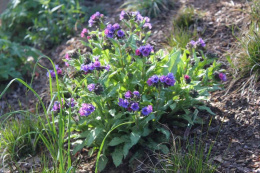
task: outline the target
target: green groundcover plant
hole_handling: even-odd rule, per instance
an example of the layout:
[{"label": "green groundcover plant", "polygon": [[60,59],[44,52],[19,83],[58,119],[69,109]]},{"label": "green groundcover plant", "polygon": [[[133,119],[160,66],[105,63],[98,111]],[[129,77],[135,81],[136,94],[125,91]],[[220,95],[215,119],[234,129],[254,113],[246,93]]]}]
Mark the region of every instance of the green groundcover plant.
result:
[{"label": "green groundcover plant", "polygon": [[2,23],[1,28],[6,35],[8,35],[9,39],[16,42],[36,46],[40,48],[51,48],[71,36],[75,33],[75,27],[77,28],[76,24],[80,24],[84,21],[86,16],[88,16],[86,13],[86,8],[79,4],[80,0],[69,0],[71,1],[60,0],[11,0],[6,10],[0,16]]},{"label": "green groundcover plant", "polygon": [[5,39],[0,39],[0,81],[4,81],[9,79],[12,78],[21,77],[26,74],[26,73],[31,67],[30,63],[28,62],[27,61],[30,56],[34,59],[35,59],[41,54],[40,51],[28,46],[23,46],[17,43],[11,42]]},{"label": "green groundcover plant", "polygon": [[52,108],[54,114],[62,111],[64,118],[70,111],[73,118],[71,130],[77,131],[71,137],[77,140],[78,144],[74,147],[73,155],[84,147],[90,147],[90,156],[95,150],[99,150],[98,154],[96,170],[103,170],[111,156],[115,166],[119,166],[128,155],[130,149],[135,151],[132,159],[143,153],[139,148],[146,148],[154,150],[160,150],[164,153],[168,153],[169,149],[166,144],[158,145],[169,140],[170,132],[160,124],[175,125],[184,127],[204,122],[198,115],[200,111],[206,111],[210,114],[215,114],[203,103],[209,99],[210,92],[219,89],[219,81],[226,81],[226,75],[218,71],[220,66],[215,59],[208,58],[203,54],[206,44],[201,38],[196,41],[191,41],[185,51],[176,50],[166,53],[162,50],[155,52],[153,47],[146,41],[151,33],[150,19],[137,12],[128,12],[122,11],[120,15],[120,23],[113,23],[103,24],[104,15],[98,12],[92,15],[89,21],[89,26],[97,29],[91,32],[84,28],[81,34],[83,44],[92,49],[91,53],[81,54],[67,54],[64,60],[67,67],[64,71],[56,65],[57,74],[52,70],[48,70],[47,76],[52,77],[62,76],[63,83],[60,85],[63,95],[62,101],[55,101]]}]

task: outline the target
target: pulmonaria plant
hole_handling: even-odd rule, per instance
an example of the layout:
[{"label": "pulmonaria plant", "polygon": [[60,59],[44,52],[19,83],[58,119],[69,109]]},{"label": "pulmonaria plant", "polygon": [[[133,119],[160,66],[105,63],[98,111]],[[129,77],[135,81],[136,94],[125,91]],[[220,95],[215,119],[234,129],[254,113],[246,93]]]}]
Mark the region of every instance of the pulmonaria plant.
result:
[{"label": "pulmonaria plant", "polygon": [[[223,73],[215,73],[220,66],[215,59],[210,59],[203,55],[203,51],[199,54],[196,49],[186,50],[174,50],[170,53],[160,50],[156,52],[153,46],[149,44],[148,39],[151,32],[146,32],[147,28],[151,28],[150,19],[142,16],[137,12],[129,12],[121,11],[119,23],[109,24],[104,24],[102,20],[103,16],[97,12],[89,19],[89,25],[98,24],[99,28],[95,31],[85,30],[82,35],[88,34],[89,39],[82,39],[82,44],[88,47],[89,52],[82,54],[76,58],[64,60],[70,64],[65,71],[64,77],[64,93],[74,98],[75,105],[71,105],[73,113],[77,118],[72,120],[79,122],[74,122],[76,131],[84,134],[85,138],[83,139],[82,144],[74,149],[74,154],[83,147],[93,147],[93,150],[98,149],[102,143],[102,139],[106,136],[104,144],[105,149],[102,156],[102,160],[103,168],[97,167],[101,171],[105,166],[107,159],[111,156],[115,165],[120,165],[133,146],[144,146],[154,150],[162,149],[155,146],[169,141],[170,132],[161,126],[161,123],[171,125],[185,126],[204,122],[199,117],[199,112],[205,110],[212,114],[209,108],[203,104],[209,99],[210,92],[220,88],[216,78],[225,82],[227,76]],[[189,43],[195,46],[205,47],[205,42],[201,39]],[[59,109],[59,104],[55,102],[54,111]],[[168,147],[163,144],[163,152],[167,151]],[[69,111],[64,111],[65,115]]]}]

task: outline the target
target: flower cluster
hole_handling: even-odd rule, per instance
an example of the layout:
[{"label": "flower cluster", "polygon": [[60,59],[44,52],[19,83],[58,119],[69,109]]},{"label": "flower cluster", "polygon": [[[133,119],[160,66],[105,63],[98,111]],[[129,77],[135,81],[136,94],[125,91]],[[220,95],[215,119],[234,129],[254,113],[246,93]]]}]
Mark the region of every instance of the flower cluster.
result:
[{"label": "flower cluster", "polygon": [[190,41],[190,45],[192,45],[194,47],[200,46],[205,47],[206,46],[205,41],[201,38],[200,38],[196,41],[192,40]]},{"label": "flower cluster", "polygon": [[99,12],[97,12],[91,16],[88,22],[89,23],[89,27],[92,27],[98,20],[99,19],[104,17],[104,15]]},{"label": "flower cluster", "polygon": [[[72,108],[77,104],[74,99],[75,98],[71,98],[70,97],[69,102],[66,103],[65,101],[65,104],[63,99],[61,99],[62,105],[63,109],[65,105],[68,107],[72,106],[70,107]],[[56,101],[55,100],[53,107],[51,111],[54,111],[55,112],[60,110],[61,109],[61,105],[60,102]]]},{"label": "flower cluster", "polygon": [[79,114],[82,116],[87,116],[94,112],[95,111],[95,107],[91,104],[88,104],[84,103],[80,106],[82,106],[79,110]]},{"label": "flower cluster", "polygon": [[151,105],[147,105],[149,106],[143,108],[142,110],[142,114],[146,116],[150,114],[153,110],[153,107]]},{"label": "flower cluster", "polygon": [[135,54],[138,56],[142,56],[146,57],[150,55],[151,52],[153,52],[153,47],[148,44],[149,45],[141,46],[137,49],[136,48]]},{"label": "flower cluster", "polygon": [[81,33],[81,36],[82,38],[86,36],[84,35],[88,33],[88,32],[86,28],[84,28]]},{"label": "flower cluster", "polygon": [[144,22],[144,23],[143,27],[146,28],[147,28],[151,29],[152,27],[151,23],[148,22],[150,22],[150,18],[148,17],[144,17],[139,13],[141,12],[136,11],[138,12],[129,12],[121,11],[120,16],[120,20],[126,19],[127,20],[132,17],[136,20],[134,21],[140,22]]},{"label": "flower cluster", "polygon": [[[50,75],[52,79],[53,78],[56,76],[54,70],[48,70],[46,74],[48,78]],[[55,65],[56,70],[58,75],[61,75],[62,73],[62,69],[57,65]]]},{"label": "flower cluster", "polygon": [[223,81],[227,81],[227,79],[226,74],[222,73],[219,73],[219,78]]},{"label": "flower cluster", "polygon": [[94,70],[98,70],[98,71],[102,70],[106,69],[105,70],[109,71],[110,69],[110,65],[102,66],[101,65],[100,61],[97,59],[95,59],[95,62],[91,62],[91,61],[87,64],[82,64],[81,66],[81,70],[82,70],[86,73],[92,72]]},{"label": "flower cluster", "polygon": [[70,98],[69,101],[69,103],[67,103],[67,106],[71,106],[72,109],[76,104],[77,104],[74,99],[75,98]]},{"label": "flower cluster", "polygon": [[165,76],[163,75],[159,77],[160,76],[154,75],[147,80],[147,84],[150,86],[155,85],[157,85],[161,82],[166,87],[170,86],[174,86],[175,82],[176,82],[173,73],[169,73]]},{"label": "flower cluster", "polygon": [[[71,58],[70,58],[68,53],[65,54],[65,59],[67,60],[71,60]],[[68,62],[65,62],[65,66],[69,67],[69,66]]]},{"label": "flower cluster", "polygon": [[[139,91],[135,91],[131,92],[132,91],[127,91],[124,95],[125,99],[121,98],[119,98],[118,106],[119,105],[121,107],[126,108],[129,112],[134,111],[134,112],[139,110],[140,106],[139,108],[139,103],[137,101],[138,98],[140,98],[140,94]],[[152,107],[150,104],[148,107],[144,107],[142,110],[142,114],[146,116],[147,115],[151,113],[152,111]]]},{"label": "flower cluster", "polygon": [[99,84],[96,84],[92,83],[87,86],[87,87],[90,92],[94,92],[95,94],[100,95],[104,90],[103,86],[102,85],[98,83]]},{"label": "flower cluster", "polygon": [[120,25],[117,23],[116,22],[113,26],[112,24],[107,25],[107,27],[104,32],[107,37],[109,38],[113,38],[115,34],[117,34],[115,35],[119,38],[123,38],[125,35],[125,34],[123,30],[122,31]]},{"label": "flower cluster", "polygon": [[184,75],[184,78],[187,84],[189,84],[191,81],[191,79],[189,75]]},{"label": "flower cluster", "polygon": [[214,74],[213,74],[215,77],[215,79],[225,81],[223,82],[227,81],[227,79],[226,74],[219,72],[214,72]]}]

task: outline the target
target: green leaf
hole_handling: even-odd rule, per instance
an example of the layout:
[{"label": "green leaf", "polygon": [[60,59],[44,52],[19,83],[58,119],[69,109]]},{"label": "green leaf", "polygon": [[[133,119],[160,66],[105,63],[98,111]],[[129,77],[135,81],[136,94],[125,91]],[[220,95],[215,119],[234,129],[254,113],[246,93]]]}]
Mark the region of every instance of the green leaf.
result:
[{"label": "green leaf", "polygon": [[132,146],[131,142],[128,142],[124,144],[123,149],[123,153],[125,159],[126,157],[127,156],[130,149],[133,145]]},{"label": "green leaf", "polygon": [[164,153],[162,154],[168,154],[170,152],[169,148],[165,145],[159,145],[159,149]]},{"label": "green leaf", "polygon": [[120,147],[116,147],[114,151],[111,155],[112,155],[113,162],[117,168],[122,162],[123,157],[122,146]]},{"label": "green leaf", "polygon": [[171,110],[174,110],[176,108],[177,104],[175,103],[174,103],[170,105]]},{"label": "green leaf", "polygon": [[116,110],[114,109],[110,109],[112,110],[109,110],[110,115],[114,117],[116,112]]},{"label": "green leaf", "polygon": [[124,142],[125,142],[125,139],[117,137],[114,137],[110,142],[108,145],[111,146],[115,146]]},{"label": "green leaf", "polygon": [[179,62],[181,59],[181,51],[177,51],[168,56],[169,60],[168,63],[165,65],[168,67],[164,68],[163,73],[166,74],[169,72],[171,72],[175,75],[177,71]]},{"label": "green leaf", "polygon": [[85,146],[85,141],[82,141],[81,144],[76,145],[76,146],[73,150],[72,154],[74,155],[79,151]]},{"label": "green leaf", "polygon": [[140,138],[141,137],[140,132],[131,132],[130,136],[131,142],[132,146],[133,145],[137,144]]},{"label": "green leaf", "polygon": [[103,169],[104,171],[104,167],[105,168],[108,161],[108,158],[104,155],[102,155],[99,160],[98,170],[101,172]]},{"label": "green leaf", "polygon": [[163,128],[157,128],[157,132],[158,131],[164,134],[165,135],[167,140],[169,139],[170,135],[170,133],[167,129]]},{"label": "green leaf", "polygon": [[102,133],[103,128],[97,127],[95,129],[91,130],[86,140],[87,140],[87,141],[86,145],[89,146],[90,146],[100,133],[101,131]]},{"label": "green leaf", "polygon": [[198,109],[201,110],[205,110],[209,113],[213,115],[217,115],[213,112],[212,112],[210,108],[206,106],[199,106]]}]

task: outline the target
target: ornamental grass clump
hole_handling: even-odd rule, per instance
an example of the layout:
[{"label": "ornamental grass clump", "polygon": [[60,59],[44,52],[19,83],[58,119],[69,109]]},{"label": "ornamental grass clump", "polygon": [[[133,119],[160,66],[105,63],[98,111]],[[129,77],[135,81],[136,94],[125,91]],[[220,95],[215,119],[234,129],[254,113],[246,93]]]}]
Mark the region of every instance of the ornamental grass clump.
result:
[{"label": "ornamental grass clump", "polygon": [[[84,37],[81,43],[91,49],[91,53],[82,54],[75,58],[65,58],[64,60],[68,65],[64,71],[63,76],[62,93],[64,93],[64,99],[67,104],[69,98],[74,98],[75,106],[68,107],[64,106],[63,110],[64,118],[69,111],[73,114],[72,123],[73,128],[78,135],[72,135],[78,145],[74,147],[73,154],[77,153],[84,147],[91,147],[91,153],[98,149],[98,155],[96,165],[96,172],[104,170],[109,158],[111,157],[115,166],[119,166],[128,155],[130,150],[134,148],[136,154],[131,157],[133,159],[142,155],[144,151],[144,147],[153,150],[169,151],[168,146],[163,143],[158,149],[157,145],[170,140],[170,132],[160,123],[164,123],[170,126],[175,125],[183,127],[190,126],[199,123],[203,123],[203,121],[199,116],[200,111],[208,111],[208,115],[215,114],[204,103],[210,98],[210,92],[220,88],[219,80],[215,78],[214,73],[218,71],[220,66],[215,59],[209,59],[205,57],[202,49],[198,54],[197,47],[188,46],[188,49],[181,50],[173,49],[169,54],[161,50],[155,52],[153,47],[147,41],[151,33],[144,25],[149,23],[149,18],[143,16],[137,12],[128,12],[122,11],[119,16],[120,20],[118,23],[108,23],[104,24],[100,13],[95,13],[98,17],[91,17],[90,23],[92,27],[98,27],[96,31],[92,31],[84,32]],[[200,45],[205,48],[206,43],[200,38],[196,44]],[[70,74],[71,70],[78,74],[74,76]],[[222,75],[218,75],[221,80],[226,78]],[[58,110],[60,102],[55,105]]]}]

